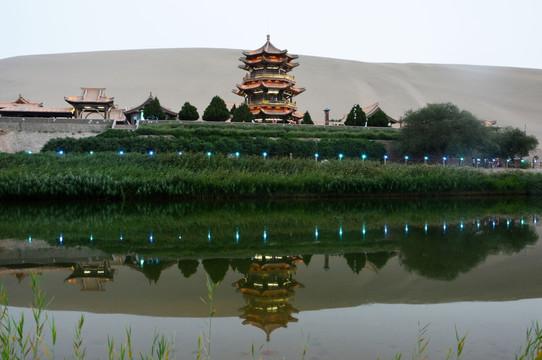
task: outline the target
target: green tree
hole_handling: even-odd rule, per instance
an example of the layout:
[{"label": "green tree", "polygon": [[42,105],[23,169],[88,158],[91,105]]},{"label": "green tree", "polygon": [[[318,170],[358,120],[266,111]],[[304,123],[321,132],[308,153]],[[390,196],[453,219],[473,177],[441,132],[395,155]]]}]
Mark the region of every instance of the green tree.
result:
[{"label": "green tree", "polygon": [[389,119],[387,115],[380,109],[378,109],[374,114],[367,119],[368,126],[375,127],[388,127],[389,125]]},{"label": "green tree", "polygon": [[493,152],[495,148],[493,143],[494,139],[489,129],[482,124],[477,118],[467,111],[461,110],[452,103],[439,103],[437,104],[430,104],[425,107],[415,111],[411,110],[407,111],[403,119],[403,123],[396,150],[401,153],[416,156],[451,156],[455,157],[477,155],[481,153]]},{"label": "green tree", "polygon": [[225,121],[230,118],[230,114],[224,101],[218,96],[214,96],[209,105],[205,110],[203,114],[203,120],[210,121]]},{"label": "green tree", "polygon": [[510,127],[506,127],[498,130],[496,133],[496,141],[499,145],[499,152],[498,156],[500,156],[513,159],[528,156],[529,152],[535,149],[539,143],[535,136],[529,136],[519,129]]},{"label": "green tree", "polygon": [[366,119],[366,115],[358,103],[352,107],[352,108],[347,116],[347,117],[344,124],[348,126],[364,126],[365,124]]},{"label": "green tree", "polygon": [[306,111],[304,115],[302,120],[302,124],[314,124],[311,117],[309,113],[309,111]]},{"label": "green tree", "polygon": [[181,109],[179,113],[179,119],[182,120],[198,120],[199,118],[199,114],[196,107],[192,105],[188,102],[185,102]]},{"label": "green tree", "polygon": [[231,121],[234,122],[250,122],[255,119],[254,115],[250,110],[247,104],[243,104],[238,108],[236,109],[235,113],[234,113]]},{"label": "green tree", "polygon": [[230,115],[232,116],[234,115],[236,110],[237,110],[236,104],[234,104],[230,110]]},{"label": "green tree", "polygon": [[163,111],[158,98],[154,96],[154,99],[149,102],[144,108],[143,110],[145,119],[156,120],[164,120],[166,119],[166,115]]}]

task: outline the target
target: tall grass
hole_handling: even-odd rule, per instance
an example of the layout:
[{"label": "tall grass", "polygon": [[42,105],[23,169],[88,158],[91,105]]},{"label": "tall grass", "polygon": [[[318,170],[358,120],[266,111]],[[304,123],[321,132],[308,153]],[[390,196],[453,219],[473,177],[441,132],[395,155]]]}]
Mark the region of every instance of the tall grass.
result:
[{"label": "tall grass", "polygon": [[43,153],[30,155],[21,153],[0,155],[0,198],[55,198],[59,197],[80,198],[137,198],[172,197],[185,198],[252,197],[338,196],[413,195],[466,194],[528,194],[531,189],[539,189],[542,182],[542,174],[517,171],[490,173],[471,169],[436,166],[385,164],[368,161],[350,160],[322,162],[305,159],[273,158],[264,159],[260,156],[242,156],[238,159],[219,154],[208,156],[202,153],[145,155],[132,153],[123,155],[112,153],[59,155],[50,153]]}]

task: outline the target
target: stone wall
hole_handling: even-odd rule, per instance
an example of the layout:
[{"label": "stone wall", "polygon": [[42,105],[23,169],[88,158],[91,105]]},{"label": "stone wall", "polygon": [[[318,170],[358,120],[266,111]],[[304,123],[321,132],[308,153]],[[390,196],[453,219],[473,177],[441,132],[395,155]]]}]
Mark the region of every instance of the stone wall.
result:
[{"label": "stone wall", "polygon": [[0,117],[0,128],[9,129],[17,131],[36,132],[50,132],[73,133],[85,133],[92,132],[99,133],[111,128],[112,126],[113,120],[93,119],[69,119],[47,118],[30,118],[8,117]]}]

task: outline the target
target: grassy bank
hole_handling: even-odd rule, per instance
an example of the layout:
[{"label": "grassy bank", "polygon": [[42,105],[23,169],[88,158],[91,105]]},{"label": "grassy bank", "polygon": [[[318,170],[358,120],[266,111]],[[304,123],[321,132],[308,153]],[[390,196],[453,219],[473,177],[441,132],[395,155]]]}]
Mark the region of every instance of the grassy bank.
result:
[{"label": "grassy bank", "polygon": [[265,159],[258,156],[243,156],[237,158],[219,154],[210,156],[202,153],[149,155],[133,153],[121,155],[116,153],[74,154],[59,155],[54,153],[26,154],[21,153],[0,155],[0,198],[7,198],[177,198],[261,197],[362,196],[409,195],[414,196],[492,194],[508,195],[527,194],[542,188],[542,174],[518,171],[486,172],[465,168],[413,165],[383,164],[376,162],[353,160],[318,162],[306,159],[272,158]]}]

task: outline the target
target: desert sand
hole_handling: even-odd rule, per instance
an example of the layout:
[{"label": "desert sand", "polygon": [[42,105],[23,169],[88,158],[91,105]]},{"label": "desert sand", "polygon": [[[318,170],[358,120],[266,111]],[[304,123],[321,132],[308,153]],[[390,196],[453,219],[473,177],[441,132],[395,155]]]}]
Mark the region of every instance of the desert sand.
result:
[{"label": "desert sand", "polygon": [[[408,109],[416,109],[433,102],[452,102],[482,119],[497,121],[498,126],[512,126],[527,130],[528,134],[537,136],[542,141],[542,70],[459,65],[369,63],[299,55],[300,66],[293,70],[297,87],[306,87],[307,91],[295,98],[300,112],[309,111],[315,122],[323,122],[323,108],[331,108],[331,119],[340,119],[356,102],[365,107],[378,101],[383,110],[398,120]],[[20,93],[32,102],[43,102],[46,107],[69,107],[63,96],[80,95],[80,87],[105,87],[107,95],[115,98],[115,104],[120,108],[134,107],[145,101],[150,91],[159,98],[162,105],[178,112],[185,100],[196,106],[201,115],[213,96],[218,95],[228,102],[239,102],[243,99],[231,92],[246,73],[237,67],[243,50],[221,49],[169,49],[97,52],[14,57],[0,60],[0,102],[15,101]]]}]

